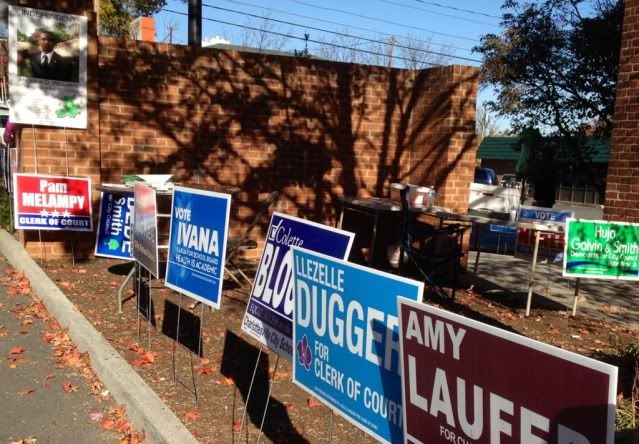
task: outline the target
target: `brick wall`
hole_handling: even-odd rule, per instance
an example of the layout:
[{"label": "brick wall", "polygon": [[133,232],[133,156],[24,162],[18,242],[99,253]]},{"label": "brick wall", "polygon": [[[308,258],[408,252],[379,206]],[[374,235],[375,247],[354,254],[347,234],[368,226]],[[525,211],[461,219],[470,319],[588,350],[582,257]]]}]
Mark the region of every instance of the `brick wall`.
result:
[{"label": "brick wall", "polygon": [[639,0],[626,0],[616,100],[614,118],[614,126],[611,143],[604,212],[607,219],[616,221],[639,222],[639,39]]},{"label": "brick wall", "polygon": [[[280,211],[330,224],[334,223],[337,197],[344,195],[387,195],[390,182],[401,181],[437,186],[439,204],[464,212],[475,161],[475,105],[477,90],[477,70],[469,67],[453,66],[420,71],[410,71],[274,56],[234,52],[100,37],[92,42],[89,52],[89,126],[88,130],[35,129],[35,151],[32,128],[24,128],[21,139],[21,169],[33,173],[37,156],[38,172],[65,174],[68,154],[71,174],[90,175],[94,185],[104,182],[118,182],[124,173],[171,173],[183,184],[213,188],[237,185],[242,191],[232,205],[233,229],[239,231],[256,209],[251,203],[273,190],[281,191]],[[42,233],[47,257],[71,253],[71,240],[59,233]],[[76,233],[73,243],[76,257],[90,253],[94,237]],[[37,232],[27,232],[23,238],[33,255],[43,254]]]}]

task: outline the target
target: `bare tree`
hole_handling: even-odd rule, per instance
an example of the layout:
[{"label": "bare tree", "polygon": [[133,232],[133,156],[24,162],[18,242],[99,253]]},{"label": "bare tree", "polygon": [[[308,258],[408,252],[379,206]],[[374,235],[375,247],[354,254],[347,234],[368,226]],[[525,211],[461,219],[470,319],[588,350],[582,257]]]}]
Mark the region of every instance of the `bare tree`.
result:
[{"label": "bare tree", "polygon": [[329,38],[323,37],[318,38],[320,42],[316,52],[318,57],[329,60],[354,63],[363,62],[361,58],[361,52],[357,51],[362,47],[362,41],[350,35],[349,29],[344,29],[333,35]]},{"label": "bare tree", "polygon": [[268,10],[263,13],[262,19],[247,19],[244,23],[245,28],[241,28],[239,40],[243,46],[263,50],[267,49],[274,50],[282,50],[291,38],[287,37],[293,33],[290,29],[285,29],[279,24],[271,20],[271,12]]},{"label": "bare tree", "polygon": [[165,35],[162,39],[162,42],[167,42],[170,44],[174,43],[175,37],[180,29],[180,24],[174,17],[170,17],[162,23],[162,27],[165,31]]},{"label": "bare tree", "polygon": [[493,136],[499,134],[499,129],[496,121],[489,108],[488,109],[488,104],[484,102],[478,107],[476,117],[476,123],[477,143],[481,144],[483,138]]},{"label": "bare tree", "polygon": [[398,48],[403,63],[403,67],[408,69],[417,70],[428,68],[434,65],[443,65],[451,63],[449,57],[453,55],[453,49],[449,46],[441,45],[438,49],[434,49],[432,43],[432,36],[424,36],[413,34],[409,34],[402,40],[402,44]]}]

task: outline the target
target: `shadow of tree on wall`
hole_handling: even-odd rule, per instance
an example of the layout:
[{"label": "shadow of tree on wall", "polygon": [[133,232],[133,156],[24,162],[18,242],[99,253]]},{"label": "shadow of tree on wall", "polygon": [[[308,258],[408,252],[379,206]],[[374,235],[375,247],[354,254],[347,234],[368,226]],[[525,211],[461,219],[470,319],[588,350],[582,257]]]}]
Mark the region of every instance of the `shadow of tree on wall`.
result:
[{"label": "shadow of tree on wall", "polygon": [[[459,85],[441,86],[442,72],[430,70],[415,72],[282,57],[129,42],[118,50],[113,49],[120,42],[105,38],[100,57],[100,114],[110,125],[101,142],[103,180],[117,180],[122,172],[174,173],[180,182],[197,185],[241,187],[241,201],[256,201],[259,194],[277,189],[282,193],[286,211],[324,223],[334,219],[336,199],[342,195],[366,194],[383,195],[389,182],[395,180],[442,185],[466,152],[472,148],[473,140],[469,138],[455,159],[448,159],[452,134],[461,129],[454,125],[442,126],[442,119],[450,119],[451,107],[474,107],[474,92],[469,87],[465,103],[452,104],[451,94]],[[468,122],[458,118],[463,124],[462,131],[468,131]]]},{"label": "shadow of tree on wall", "polygon": [[[414,71],[286,57],[100,38],[97,73],[98,92],[90,107],[99,111],[99,153],[80,151],[77,156],[94,157],[102,182],[119,181],[123,173],[172,173],[182,184],[212,188],[238,187],[243,191],[234,199],[232,228],[239,231],[255,213],[259,196],[276,189],[282,194],[280,210],[320,222],[331,223],[335,220],[338,197],[345,195],[386,195],[389,182],[400,181],[437,186],[443,201],[449,198],[449,177],[473,148],[475,79],[452,74],[459,66]],[[57,234],[46,234],[46,240],[61,239]],[[90,254],[84,243],[76,252]]]}]

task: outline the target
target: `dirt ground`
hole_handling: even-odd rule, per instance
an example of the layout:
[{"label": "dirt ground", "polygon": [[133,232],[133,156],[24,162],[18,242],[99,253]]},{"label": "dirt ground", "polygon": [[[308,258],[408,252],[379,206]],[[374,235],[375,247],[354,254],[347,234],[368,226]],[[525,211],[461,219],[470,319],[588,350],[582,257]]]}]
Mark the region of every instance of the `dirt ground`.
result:
[{"label": "dirt ground", "polygon": [[[128,263],[103,258],[74,265],[64,262],[47,262],[42,266],[52,279],[78,308],[150,385],[202,443],[239,442],[238,432],[259,349],[258,344],[239,330],[246,306],[248,290],[240,290],[230,281],[226,281],[220,311],[213,311],[201,305],[191,309],[192,300],[163,287],[161,281],[153,281],[151,287],[151,304],[142,290],[138,309],[134,286],[129,284],[125,293],[124,314],[117,313],[117,291],[132,266]],[[460,314],[569,350],[620,366],[618,391],[622,397],[630,398],[635,368],[619,358],[620,352],[639,341],[639,331],[600,321],[581,318],[571,318],[568,312],[537,308],[527,319],[518,305],[502,297],[498,300],[480,291],[460,290],[454,302],[440,298],[429,302]],[[330,411],[291,382],[291,364],[283,359],[278,364],[262,440],[279,443],[327,442],[330,431]],[[267,396],[268,382],[277,362],[276,354],[264,352],[260,357],[241,442],[256,442]],[[340,417],[332,416],[333,442],[374,441]],[[180,310],[179,345],[175,347],[178,309]],[[150,304],[151,326],[144,318]]]}]

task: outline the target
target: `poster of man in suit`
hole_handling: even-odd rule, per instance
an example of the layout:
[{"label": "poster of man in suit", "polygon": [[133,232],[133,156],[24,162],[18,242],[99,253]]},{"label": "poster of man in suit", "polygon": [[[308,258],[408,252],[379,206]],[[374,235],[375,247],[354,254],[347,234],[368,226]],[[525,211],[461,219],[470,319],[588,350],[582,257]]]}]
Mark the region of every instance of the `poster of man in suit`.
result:
[{"label": "poster of man in suit", "polygon": [[86,91],[87,75],[86,63],[87,39],[87,17],[15,6],[9,6],[9,87],[11,104],[11,120],[17,123],[75,128],[87,128],[87,95]]}]

